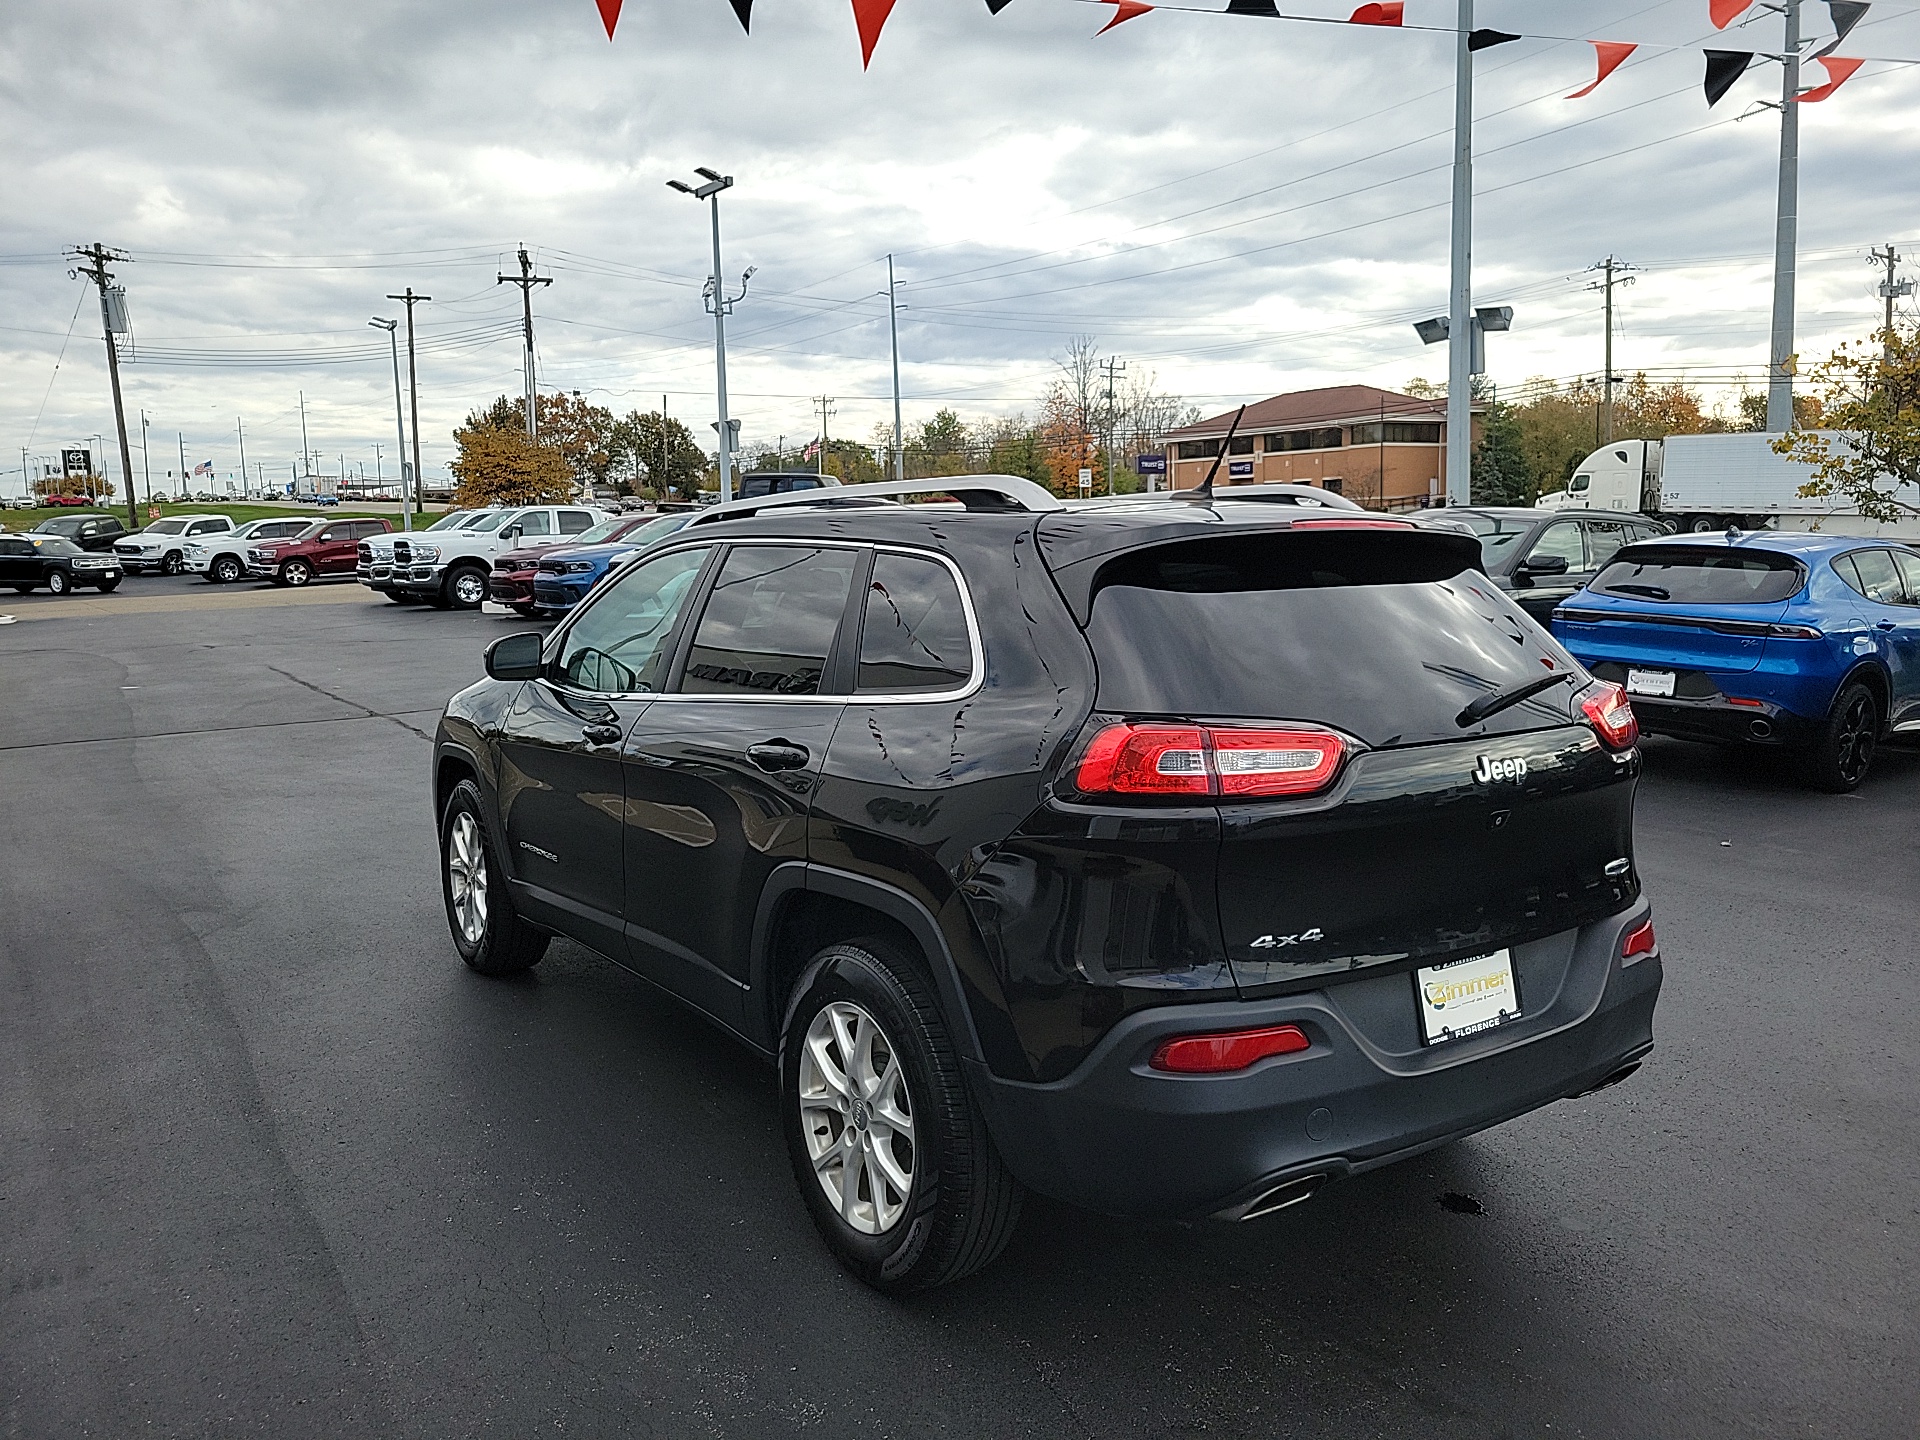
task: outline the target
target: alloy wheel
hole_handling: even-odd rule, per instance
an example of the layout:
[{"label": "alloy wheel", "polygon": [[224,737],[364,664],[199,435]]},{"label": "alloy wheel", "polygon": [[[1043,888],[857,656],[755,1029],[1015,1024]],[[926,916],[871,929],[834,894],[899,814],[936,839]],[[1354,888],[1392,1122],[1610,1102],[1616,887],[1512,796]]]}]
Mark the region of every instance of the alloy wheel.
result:
[{"label": "alloy wheel", "polygon": [[834,1000],[815,1014],[807,1030],[799,1074],[798,1095],[804,1134],[816,1179],[843,1220],[860,1234],[879,1235],[893,1227],[904,1213],[913,1187],[915,1155],[912,1107],[900,1056],[876,1020],[860,1004]]},{"label": "alloy wheel", "polygon": [[1842,716],[1835,754],[1835,768],[1850,787],[1860,782],[1871,761],[1875,744],[1876,715],[1872,698],[1863,692],[1854,696]]},{"label": "alloy wheel", "polygon": [[241,567],[238,561],[232,557],[222,556],[214,562],[212,573],[216,583],[232,583],[238,580],[241,574]]},{"label": "alloy wheel", "polygon": [[452,584],[453,596],[457,604],[464,608],[478,608],[486,598],[486,585],[483,577],[471,570],[464,570],[455,575]]},{"label": "alloy wheel", "polygon": [[455,818],[450,832],[446,863],[454,914],[463,939],[470,945],[477,945],[485,935],[488,915],[488,879],[483,845],[477,820],[470,811],[462,810]]}]

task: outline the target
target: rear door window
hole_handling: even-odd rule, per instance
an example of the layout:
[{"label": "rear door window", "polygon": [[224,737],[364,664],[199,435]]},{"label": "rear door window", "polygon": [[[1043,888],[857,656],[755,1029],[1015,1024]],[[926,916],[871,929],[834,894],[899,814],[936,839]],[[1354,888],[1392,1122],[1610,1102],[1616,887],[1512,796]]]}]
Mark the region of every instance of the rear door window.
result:
[{"label": "rear door window", "polygon": [[1611,560],[1616,552],[1632,540],[1643,538],[1645,531],[1632,530],[1622,521],[1585,521],[1590,565],[1597,568]]},{"label": "rear door window", "polygon": [[[1462,566],[1457,538],[1439,533],[1414,537],[1328,534],[1222,538],[1163,545],[1105,566],[1086,630],[1098,663],[1098,709],[1127,716],[1304,721],[1334,726],[1378,747],[1464,738],[1455,717],[1476,696],[1574,666],[1559,646],[1484,575]],[[1489,732],[1514,732],[1569,723],[1575,686],[1569,683],[1496,714],[1485,723]]]},{"label": "rear door window", "polygon": [[1805,583],[1805,572],[1793,558],[1773,552],[1702,546],[1668,547],[1639,546],[1623,551],[1594,578],[1590,590],[1631,599],[1678,604],[1773,604],[1793,597]]},{"label": "rear door window", "polygon": [[557,664],[557,679],[573,688],[602,694],[634,694],[655,691],[664,684],[669,640],[709,551],[704,547],[674,552],[631,567],[597,598],[566,632]]},{"label": "rear door window", "polygon": [[558,533],[571,536],[582,534],[591,528],[594,522],[592,517],[588,512],[575,510],[562,510],[558,516]]},{"label": "rear door window", "polygon": [[928,558],[883,552],[876,555],[865,602],[855,690],[870,694],[934,693],[964,689],[973,675],[972,643],[959,590],[952,573],[944,564]]},{"label": "rear door window", "polygon": [[849,548],[800,546],[738,546],[729,552],[694,635],[680,689],[689,694],[806,695],[818,694],[845,612],[859,553]]}]

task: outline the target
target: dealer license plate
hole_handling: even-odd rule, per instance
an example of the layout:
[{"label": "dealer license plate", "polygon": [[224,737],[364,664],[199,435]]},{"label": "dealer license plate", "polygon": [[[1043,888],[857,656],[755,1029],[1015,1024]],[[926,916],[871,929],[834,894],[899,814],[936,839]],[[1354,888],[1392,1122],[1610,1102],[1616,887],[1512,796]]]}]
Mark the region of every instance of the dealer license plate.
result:
[{"label": "dealer license plate", "polygon": [[1647,670],[1630,668],[1627,672],[1626,687],[1629,694],[1656,697],[1672,697],[1675,692],[1676,675],[1674,671],[1660,670]]},{"label": "dealer license plate", "polygon": [[1416,988],[1425,1044],[1433,1044],[1460,1038],[1520,1018],[1521,1008],[1509,950],[1503,949],[1492,954],[1419,969],[1415,973]]}]

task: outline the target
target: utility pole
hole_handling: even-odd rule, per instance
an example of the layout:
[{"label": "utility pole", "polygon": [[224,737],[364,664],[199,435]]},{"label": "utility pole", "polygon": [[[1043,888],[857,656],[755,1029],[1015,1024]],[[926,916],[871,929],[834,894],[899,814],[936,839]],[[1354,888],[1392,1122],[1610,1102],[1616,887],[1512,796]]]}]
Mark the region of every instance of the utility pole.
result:
[{"label": "utility pole", "polygon": [[815,398],[814,403],[820,414],[820,439],[816,457],[818,474],[825,475],[828,444],[828,420],[836,411],[833,397],[822,395]]},{"label": "utility pole", "polygon": [[1798,107],[1796,100],[1800,88],[1801,0],[1775,0],[1784,20],[1781,131],[1776,222],[1776,249],[1766,424],[1768,432],[1784,432],[1793,429],[1793,381],[1798,362],[1794,349],[1795,267],[1797,227]]},{"label": "utility pole", "polygon": [[[414,312],[415,303],[430,302],[432,297],[415,295],[409,285],[402,295],[389,295],[385,298],[403,301],[407,309],[408,349],[408,381],[410,397],[410,421],[412,433],[413,468],[413,492],[417,503],[423,481],[419,432]],[[530,436],[532,432],[532,409],[530,404],[528,413]],[[531,333],[529,320],[529,347]],[[402,463],[405,463],[403,448]]]},{"label": "utility pole", "polygon": [[1605,260],[1589,267],[1590,271],[1599,271],[1603,278],[1588,285],[1587,289],[1602,292],[1605,334],[1604,343],[1603,416],[1598,444],[1610,444],[1614,437],[1614,386],[1616,382],[1613,361],[1613,293],[1615,287],[1635,283],[1627,272],[1635,268],[1618,261],[1610,254]]},{"label": "utility pole", "polygon": [[1470,504],[1472,376],[1473,370],[1473,320],[1471,291],[1473,67],[1469,38],[1473,28],[1473,0],[1459,0],[1456,45],[1455,140],[1451,209],[1451,268],[1449,314],[1449,376],[1447,394],[1447,437],[1446,484],[1448,505]]},{"label": "utility pole", "polygon": [[677,180],[668,180],[669,187],[696,199],[710,201],[713,270],[704,292],[706,307],[715,318],[715,353],[718,419],[716,425],[719,441],[717,460],[722,504],[732,499],[732,456],[733,426],[728,413],[724,327],[724,318],[745,295],[754,267],[743,273],[741,293],[731,298],[726,296],[722,280],[719,208],[719,194],[734,184],[734,177],[721,175],[708,167],[694,167],[705,183],[695,187]]},{"label": "utility pole", "polygon": [[[527,433],[530,440],[537,438],[535,351],[531,299],[533,286],[553,284],[552,278],[534,276],[528,252],[523,245],[518,251],[519,275],[499,275],[496,283],[511,283],[522,289],[524,322],[524,353]],[[409,308],[410,365],[412,350],[411,307]],[[393,300],[402,297],[388,296]]]},{"label": "utility pole", "polygon": [[668,468],[668,441],[667,426],[668,414],[667,410],[668,396],[664,392],[662,396],[660,437],[661,459],[660,484],[654,488],[660,491],[660,498],[665,498],[668,492],[667,480]]},{"label": "utility pole", "polygon": [[1883,365],[1890,364],[1894,322],[1894,300],[1911,295],[1916,285],[1911,278],[1896,280],[1896,266],[1901,258],[1890,241],[1883,252],[1870,252],[1869,264],[1885,264],[1887,278],[1878,285],[1878,292],[1884,301],[1883,340]]},{"label": "utility pole", "polygon": [[309,478],[311,474],[310,455],[303,390],[298,392],[303,445],[301,464],[301,478]]},{"label": "utility pole", "polygon": [[893,439],[893,461],[894,479],[904,482],[904,440],[902,424],[898,334],[897,329],[897,294],[893,255],[890,251],[887,258],[889,311],[892,360],[892,383],[894,416]]},{"label": "utility pole", "polygon": [[236,417],[236,427],[239,439],[240,471],[241,486],[243,497],[247,490],[247,465],[244,446],[244,427],[242,417]]},{"label": "utility pole", "polygon": [[1105,404],[1106,408],[1107,454],[1107,481],[1109,497],[1115,493],[1114,480],[1113,448],[1115,424],[1114,387],[1116,373],[1125,374],[1125,362],[1110,357],[1099,363],[1106,373]]},{"label": "utility pole", "polygon": [[[138,530],[138,523],[122,397],[114,321],[109,301],[112,273],[106,268],[109,262],[130,263],[131,257],[126,252],[109,249],[97,241],[93,246],[72,248],[67,253],[74,258],[92,263],[79,265],[72,273],[77,277],[83,275],[92,280],[98,289],[104,340],[106,347],[130,527]],[[126,333],[124,303],[121,299],[120,333]]]}]

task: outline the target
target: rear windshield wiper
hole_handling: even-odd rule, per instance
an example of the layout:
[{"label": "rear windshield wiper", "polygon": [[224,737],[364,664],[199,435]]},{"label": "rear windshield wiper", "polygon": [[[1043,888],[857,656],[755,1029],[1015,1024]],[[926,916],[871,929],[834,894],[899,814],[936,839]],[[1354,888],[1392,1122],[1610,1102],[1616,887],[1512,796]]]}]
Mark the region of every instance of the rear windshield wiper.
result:
[{"label": "rear windshield wiper", "polygon": [[1526,681],[1482,695],[1471,702],[1455,717],[1455,724],[1463,729],[1560,684],[1571,682],[1574,677],[1571,672],[1560,672]]},{"label": "rear windshield wiper", "polygon": [[1627,582],[1606,586],[1608,592],[1640,595],[1659,600],[1671,599],[1671,592],[1663,587]]}]

